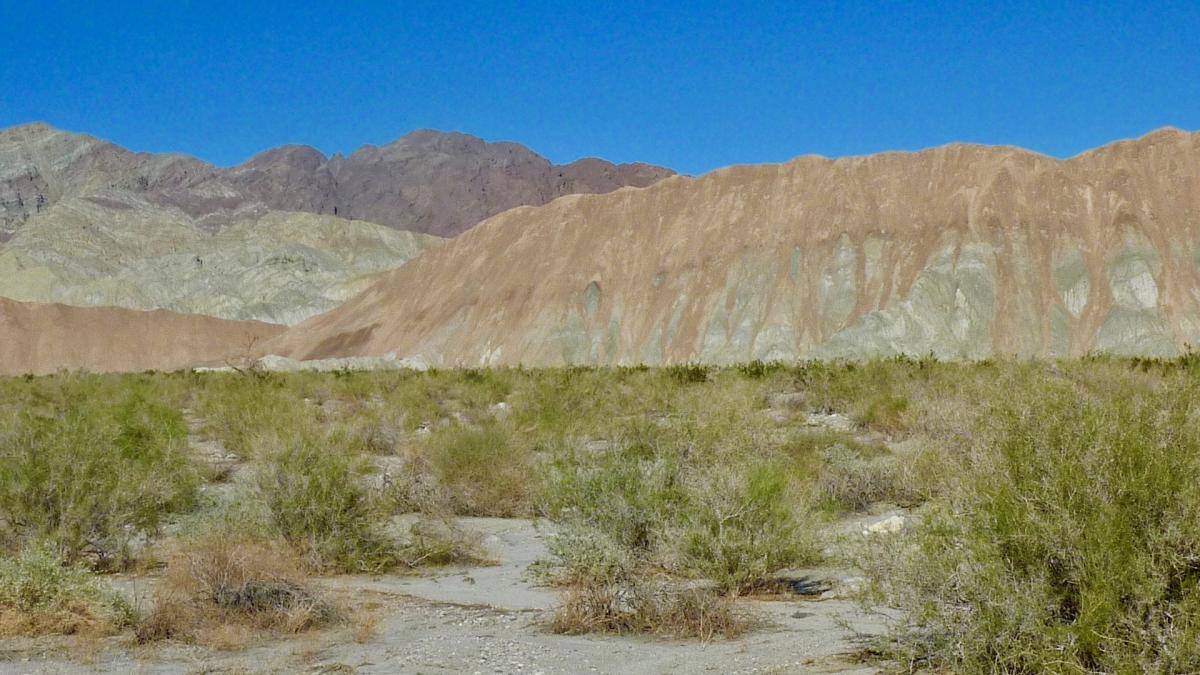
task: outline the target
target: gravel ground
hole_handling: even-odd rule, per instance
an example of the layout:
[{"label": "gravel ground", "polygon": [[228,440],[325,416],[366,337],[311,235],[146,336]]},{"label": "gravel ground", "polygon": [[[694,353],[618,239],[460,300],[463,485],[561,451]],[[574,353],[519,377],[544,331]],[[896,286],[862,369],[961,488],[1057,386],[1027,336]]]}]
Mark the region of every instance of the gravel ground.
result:
[{"label": "gravel ground", "polygon": [[[743,600],[743,608],[761,617],[761,626],[740,639],[703,642],[608,636],[565,636],[552,634],[544,627],[557,596],[549,589],[536,586],[524,573],[529,563],[544,553],[543,535],[530,521],[474,518],[461,523],[485,534],[484,544],[500,563],[489,567],[447,569],[425,576],[331,577],[319,581],[350,610],[348,625],[286,638],[250,638],[243,649],[227,651],[174,643],[138,648],[128,635],[98,640],[59,638],[0,640],[0,673],[514,673],[719,673],[876,672],[873,668],[855,664],[847,656],[856,650],[855,634],[875,634],[883,629],[882,616],[866,614],[855,602],[836,598],[797,598],[773,601]],[[119,579],[117,586],[145,598],[149,593],[153,579]],[[837,586],[841,579],[835,570],[813,570],[821,586]]]}]

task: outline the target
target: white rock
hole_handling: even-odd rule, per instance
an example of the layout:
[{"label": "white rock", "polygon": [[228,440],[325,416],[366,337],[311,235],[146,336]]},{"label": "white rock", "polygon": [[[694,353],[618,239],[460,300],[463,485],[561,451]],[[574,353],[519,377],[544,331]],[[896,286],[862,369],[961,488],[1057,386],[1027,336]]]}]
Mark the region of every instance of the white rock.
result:
[{"label": "white rock", "polygon": [[272,372],[293,372],[306,371],[329,372],[343,370],[397,370],[404,369],[420,371],[428,370],[428,366],[420,360],[397,357],[393,352],[381,357],[347,357],[299,361],[286,357],[272,354],[261,357],[255,363],[255,368]]},{"label": "white rock", "polygon": [[906,521],[904,517],[896,513],[875,522],[866,525],[862,532],[864,536],[872,536],[886,534],[892,534],[901,531],[906,526]]}]

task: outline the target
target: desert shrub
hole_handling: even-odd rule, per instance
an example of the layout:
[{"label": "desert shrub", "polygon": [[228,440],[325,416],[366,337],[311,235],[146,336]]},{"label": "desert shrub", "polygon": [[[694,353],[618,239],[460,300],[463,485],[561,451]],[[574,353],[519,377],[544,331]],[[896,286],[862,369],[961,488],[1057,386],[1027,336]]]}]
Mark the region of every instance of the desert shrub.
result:
[{"label": "desert shrub", "polygon": [[663,635],[678,638],[694,638],[709,640],[719,637],[734,638],[744,633],[751,625],[750,619],[735,608],[731,599],[710,589],[698,587],[685,587],[642,580],[620,583],[574,586],[563,590],[561,604],[556,608],[551,627],[554,632],[564,634],[606,633]]},{"label": "desert shrub", "polygon": [[542,513],[562,525],[550,542],[551,561],[544,569],[561,584],[606,585],[615,579],[632,578],[648,568],[670,569],[678,575],[712,580],[721,591],[736,591],[760,585],[775,571],[814,560],[818,556],[811,531],[805,527],[787,490],[788,478],[770,466],[732,466],[701,470],[689,467],[684,454],[670,446],[629,443],[617,451],[585,462],[562,458],[554,465],[540,502]]},{"label": "desert shrub", "polygon": [[155,609],[137,626],[138,639],[144,642],[169,638],[205,642],[214,632],[233,624],[293,633],[333,622],[338,618],[335,608],[307,583],[303,564],[285,542],[261,538],[249,539],[235,531],[212,529],[180,543],[170,556],[166,574],[157,593]]},{"label": "desert shrub", "polygon": [[803,522],[786,494],[788,483],[786,476],[774,466],[764,465],[741,471],[717,470],[700,485],[690,490],[687,508],[681,512],[683,522],[674,536],[678,549],[676,566],[687,575],[713,580],[724,591],[747,591],[763,585],[777,570],[818,561],[820,554],[811,525]]},{"label": "desert shrub", "polygon": [[188,509],[194,502],[200,475],[187,453],[185,428],[178,410],[154,401],[136,387],[109,392],[82,386],[53,405],[58,410],[52,414],[22,413],[11,420],[7,433],[0,434],[0,523],[4,523],[0,540],[11,550],[32,539],[53,543],[71,563],[87,553],[97,567],[120,566],[130,560],[132,541],[155,534],[169,514]]},{"label": "desert shrub", "polygon": [[130,604],[97,576],[81,568],[66,566],[56,553],[45,547],[31,546],[18,556],[0,558],[0,636],[90,633],[107,634],[133,623],[136,615]]},{"label": "desert shrub", "polygon": [[664,524],[678,521],[678,512],[687,496],[680,477],[681,469],[679,459],[674,453],[631,441],[618,451],[587,461],[572,457],[559,458],[551,468],[549,478],[540,497],[540,512],[553,520],[574,526],[594,529],[624,548],[641,555],[659,546]]},{"label": "desert shrub", "polygon": [[593,527],[579,524],[565,523],[559,525],[553,535],[547,539],[547,550],[550,557],[536,561],[529,569],[543,584],[561,587],[603,586],[615,579],[626,578],[637,568],[646,555],[645,551],[635,551],[621,545],[617,537]]},{"label": "desert shrub", "polygon": [[819,501],[824,507],[834,512],[861,511],[874,504],[884,502],[910,505],[921,501],[921,496],[912,485],[906,483],[902,474],[904,469],[894,456],[869,456],[839,443],[823,452],[814,487]]},{"label": "desert shrub", "polygon": [[762,379],[772,374],[783,370],[784,366],[781,362],[777,361],[764,362],[760,360],[755,360],[748,362],[739,364],[734,368],[741,376],[753,379]]},{"label": "desert shrub", "polygon": [[261,377],[226,374],[209,375],[204,381],[204,386],[198,390],[195,402],[196,414],[203,420],[205,432],[222,443],[229,450],[244,457],[254,457],[258,438],[265,434],[282,434],[312,423],[311,411],[306,408],[300,388],[303,382],[299,377],[265,372]]},{"label": "desert shrub", "polygon": [[285,440],[283,448],[273,452],[260,469],[258,484],[275,530],[294,547],[314,569],[345,571],[376,571],[395,563],[394,547],[380,531],[386,513],[360,479],[364,469],[355,458],[334,448],[325,447],[318,438],[305,435]]},{"label": "desert shrub", "polygon": [[430,468],[440,485],[445,488],[452,510],[459,515],[508,517],[528,514],[530,509],[530,486],[534,458],[529,450],[516,442],[504,427],[493,424],[477,429],[456,424],[439,431],[428,440],[427,457]]},{"label": "desert shrub", "polygon": [[986,442],[966,463],[968,475],[938,508],[931,509],[909,548],[898,546],[876,558],[871,571],[887,598],[907,611],[910,620],[893,634],[889,653],[911,663],[966,672],[1194,672],[1200,668],[1200,524],[1195,515],[1200,506],[1200,433],[1194,407],[1194,384],[1176,384],[1161,393],[1117,390],[1083,394],[1070,383],[1054,382],[1032,389],[993,411]]}]

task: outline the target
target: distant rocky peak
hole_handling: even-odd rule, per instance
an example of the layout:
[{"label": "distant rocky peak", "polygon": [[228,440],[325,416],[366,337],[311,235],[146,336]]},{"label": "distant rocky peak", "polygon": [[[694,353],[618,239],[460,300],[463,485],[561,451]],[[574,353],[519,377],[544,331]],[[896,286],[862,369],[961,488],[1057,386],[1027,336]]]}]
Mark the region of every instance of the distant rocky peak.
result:
[{"label": "distant rocky peak", "polygon": [[524,146],[508,142],[488,142],[468,134],[421,129],[381,146],[365,145],[350,155],[329,157],[307,145],[286,145],[258,154],[239,166],[224,170],[187,155],[135,153],[89,136],[59,131],[41,122],[0,131],[0,232],[10,235],[29,219],[64,196],[86,197],[103,189],[118,188],[140,195],[149,203],[173,207],[208,224],[227,221],[229,213],[256,205],[261,208],[337,215],[442,236],[456,236],[486,218],[518,205],[541,205],[565,194],[606,192],[629,185],[643,187],[674,173],[670,170],[646,165],[615,165],[600,159],[587,159],[559,167]]}]

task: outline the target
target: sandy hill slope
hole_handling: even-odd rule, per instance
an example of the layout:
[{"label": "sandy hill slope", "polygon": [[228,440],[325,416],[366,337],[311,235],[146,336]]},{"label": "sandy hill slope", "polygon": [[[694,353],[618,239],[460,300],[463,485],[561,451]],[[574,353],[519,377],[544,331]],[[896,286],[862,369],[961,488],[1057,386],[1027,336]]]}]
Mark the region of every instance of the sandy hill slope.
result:
[{"label": "sandy hill slope", "polygon": [[279,333],[284,327],[264,323],[228,321],[209,317],[182,315],[164,311],[142,312],[116,308],[89,308],[24,303],[0,299],[0,375],[43,374],[63,369],[82,369],[94,372],[115,372],[149,370],[175,370],[203,363],[242,357],[259,342]]},{"label": "sandy hill slope", "polygon": [[350,302],[297,326],[267,348],[297,358],[395,353],[437,364],[651,363],[932,353],[950,359],[998,354],[1079,355],[1091,350],[1169,355],[1200,338],[1200,135],[1168,129],[1061,161],[1015,148],[953,145],[916,153],[892,153],[835,160],[807,156],[782,165],[734,167],[694,179],[675,176],[642,190],[563,198],[542,207],[507,211],[392,273]]},{"label": "sandy hill slope", "polygon": [[262,153],[242,165],[226,170],[183,155],[134,153],[92,137],[58,131],[41,123],[0,131],[0,241],[10,238],[31,218],[67,197],[88,196],[107,189],[134,194],[154,206],[173,208],[211,228],[226,224],[248,210],[300,211],[368,221],[394,228],[446,236],[458,234],[485,218],[517,205],[540,205],[565,194],[607,192],[627,185],[646,186],[674,172],[642,163],[615,165],[598,159],[556,166],[527,148],[513,143],[491,143],[463,134],[419,130],[383,147],[367,146],[350,155],[328,158],[309,146],[287,146]]}]

